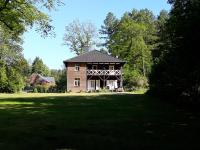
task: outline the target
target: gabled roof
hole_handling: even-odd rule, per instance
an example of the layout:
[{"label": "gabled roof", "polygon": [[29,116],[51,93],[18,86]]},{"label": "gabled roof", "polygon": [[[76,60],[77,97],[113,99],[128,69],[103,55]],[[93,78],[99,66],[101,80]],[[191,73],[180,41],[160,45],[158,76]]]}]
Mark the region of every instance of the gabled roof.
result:
[{"label": "gabled roof", "polygon": [[120,59],[107,54],[101,53],[100,51],[94,50],[89,52],[88,52],[72,58],[64,61],[64,63],[71,62],[91,62],[89,63],[94,62],[99,62],[97,63],[101,62],[106,63],[104,62],[111,63],[109,62],[120,63],[125,63],[127,62]]},{"label": "gabled roof", "polygon": [[39,78],[40,76],[39,80],[42,81],[43,80],[49,83],[55,83],[55,81],[54,77],[45,77],[39,74]]},{"label": "gabled roof", "polygon": [[31,84],[35,84],[38,80],[40,82],[44,81],[50,83],[55,84],[55,78],[53,77],[45,77],[39,74],[35,73],[33,73],[29,78],[28,82]]}]

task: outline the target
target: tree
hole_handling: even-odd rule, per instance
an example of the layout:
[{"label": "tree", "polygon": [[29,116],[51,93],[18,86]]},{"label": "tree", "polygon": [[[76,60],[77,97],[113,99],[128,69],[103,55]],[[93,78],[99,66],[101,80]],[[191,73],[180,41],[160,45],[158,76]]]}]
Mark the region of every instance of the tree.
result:
[{"label": "tree", "polygon": [[127,61],[126,65],[125,63],[124,72],[125,82],[130,88],[132,82],[132,86],[138,86],[142,85],[139,83],[144,83],[143,86],[147,86],[147,77],[151,70],[152,60],[151,52],[155,47],[155,40],[157,39],[156,34],[155,18],[153,14],[148,10],[146,9],[138,11],[134,9],[132,12],[126,12],[121,19],[115,29],[114,32],[110,35],[109,40],[109,47],[108,45],[109,50],[112,54],[113,55],[123,59]]},{"label": "tree", "polygon": [[17,70],[12,67],[7,70],[8,81],[7,92],[12,93],[20,92],[24,86],[25,85],[24,78]]},{"label": "tree", "polygon": [[59,73],[59,77],[56,81],[57,91],[60,92],[65,92],[67,88],[66,85],[67,85],[66,70],[67,69],[62,69],[64,70],[60,70]]},{"label": "tree", "polygon": [[71,51],[75,52],[78,55],[82,54],[90,50],[92,47],[96,42],[95,40],[96,36],[97,35],[95,26],[91,23],[90,22],[82,23],[81,23],[77,20],[75,21],[73,21],[73,22],[66,26],[65,30],[64,39],[63,37],[64,43],[64,44],[70,47]]},{"label": "tree", "polygon": [[2,28],[6,31],[10,32],[15,38],[18,37],[25,32],[28,26],[31,27],[35,24],[37,27],[37,31],[41,32],[42,35],[47,36],[53,28],[50,24],[51,21],[49,17],[44,13],[37,8],[42,7],[44,7],[50,10],[54,9],[57,4],[61,4],[61,1],[57,0],[45,0],[41,1],[29,0],[13,0],[15,1],[7,0],[0,0],[0,27]]},{"label": "tree", "polygon": [[199,101],[200,97],[200,65],[198,61],[200,56],[197,48],[195,47],[199,47],[200,27],[200,0],[168,0],[172,5],[172,9],[170,12],[166,25],[164,44],[163,48],[161,49],[162,53],[161,57],[159,57],[159,63],[156,64],[150,77],[150,89],[152,93],[156,93],[158,97],[159,96],[173,100],[178,99],[183,100],[183,97],[188,100]]},{"label": "tree", "polygon": [[153,60],[155,64],[159,62],[159,58],[160,60],[163,54],[163,52],[165,48],[165,42],[167,34],[166,33],[166,24],[169,18],[169,15],[167,11],[165,10],[161,10],[161,11],[158,17],[157,18],[156,22],[157,34],[158,39],[156,41],[156,46],[154,50],[152,52]]},{"label": "tree", "polygon": [[42,36],[47,36],[52,33],[53,26],[50,25],[51,19],[44,13],[37,8],[45,7],[49,10],[54,9],[57,4],[60,3],[60,0],[46,0],[42,1],[28,0],[13,0],[15,1],[7,0],[0,0],[0,61],[1,69],[0,67],[1,72],[0,77],[0,92],[15,92],[19,91],[23,88],[25,79],[26,81],[26,76],[28,76],[30,72],[30,68],[22,53],[23,49],[21,45],[23,41],[22,34],[30,27],[36,26],[36,30],[41,33]]},{"label": "tree", "polygon": [[111,36],[114,32],[117,27],[117,26],[119,22],[119,21],[112,12],[109,12],[107,15],[105,20],[104,21],[104,25],[102,25],[100,30],[99,31],[99,32],[102,36],[100,38],[105,40],[105,41],[102,45],[103,47],[104,45],[107,49],[109,45],[109,41]]},{"label": "tree", "polygon": [[36,73],[46,76],[50,75],[50,72],[47,66],[43,63],[42,59],[41,59],[38,57],[36,57],[33,62],[32,65],[32,73]]},{"label": "tree", "polygon": [[8,79],[6,73],[6,67],[3,61],[0,60],[0,92],[6,92],[6,88],[8,83]]}]

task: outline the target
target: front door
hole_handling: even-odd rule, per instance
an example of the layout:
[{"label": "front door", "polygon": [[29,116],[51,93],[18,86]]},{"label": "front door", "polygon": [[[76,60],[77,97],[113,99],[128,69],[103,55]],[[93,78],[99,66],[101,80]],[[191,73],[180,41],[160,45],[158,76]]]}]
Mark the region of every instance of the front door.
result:
[{"label": "front door", "polygon": [[100,88],[100,80],[88,80],[88,90],[90,91],[99,90]]},{"label": "front door", "polygon": [[100,80],[96,80],[96,90],[99,90],[100,88]]},{"label": "front door", "polygon": [[107,85],[109,88],[109,90],[113,90],[117,88],[118,88],[117,81],[118,80],[107,80]]}]

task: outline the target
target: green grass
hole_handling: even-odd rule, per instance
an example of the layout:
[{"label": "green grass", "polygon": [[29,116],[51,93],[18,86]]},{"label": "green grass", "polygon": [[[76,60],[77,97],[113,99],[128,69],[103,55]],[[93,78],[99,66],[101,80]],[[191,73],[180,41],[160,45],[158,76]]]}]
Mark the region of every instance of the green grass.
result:
[{"label": "green grass", "polygon": [[4,94],[0,95],[0,149],[13,150],[36,150],[43,149],[54,150],[58,149],[97,150],[111,149],[118,150],[127,150],[125,149],[138,150],[150,149],[155,150],[169,150],[200,149],[200,145],[199,141],[200,137],[200,113],[194,113],[178,108],[173,105],[150,97],[143,94],[132,94],[128,93],[122,94],[81,94],[78,95],[74,94],[22,94],[12,95]]}]

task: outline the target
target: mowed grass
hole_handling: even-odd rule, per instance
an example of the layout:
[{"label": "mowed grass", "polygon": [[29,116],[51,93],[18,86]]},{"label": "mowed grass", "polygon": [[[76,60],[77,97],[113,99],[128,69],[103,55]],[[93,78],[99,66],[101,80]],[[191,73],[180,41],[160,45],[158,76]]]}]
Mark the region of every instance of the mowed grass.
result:
[{"label": "mowed grass", "polygon": [[43,149],[52,150],[61,149],[66,150],[70,149],[83,150],[124,150],[128,149],[133,150],[142,150],[146,149],[159,150],[169,150],[200,149],[200,113],[196,112],[194,113],[180,108],[176,108],[174,105],[155,99],[143,94],[122,93],[122,94],[41,94],[20,94],[16,95],[0,94],[0,149],[13,150],[38,150]]}]

